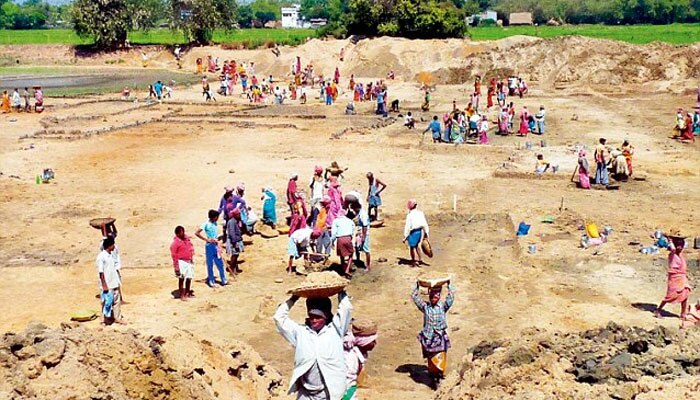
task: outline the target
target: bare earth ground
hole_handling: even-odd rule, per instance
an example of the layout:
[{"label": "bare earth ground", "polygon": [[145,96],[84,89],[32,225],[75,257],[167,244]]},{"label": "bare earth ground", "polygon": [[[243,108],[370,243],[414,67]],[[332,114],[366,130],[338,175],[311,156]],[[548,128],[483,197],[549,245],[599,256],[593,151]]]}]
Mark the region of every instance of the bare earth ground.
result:
[{"label": "bare earth ground", "polygon": [[[366,190],[365,172],[372,171],[387,184],[382,211],[386,226],[372,230],[373,270],[367,274],[359,268],[349,289],[356,313],[379,322],[380,340],[368,363],[370,383],[358,393],[366,399],[429,399],[434,392],[424,384],[424,370],[416,335],[422,321],[409,296],[418,271],[399,262],[409,254],[401,242],[406,200],[415,196],[430,222],[435,256],[424,269],[453,273],[457,296],[448,318],[452,347],[448,369],[457,370],[468,349],[482,341],[513,338],[526,328],[571,332],[603,326],[609,322],[646,328],[678,326],[678,318],[654,319],[650,311],[665,293],[666,255],[646,256],[627,243],[636,239],[650,245],[653,229],[676,225],[696,236],[700,230],[696,209],[700,201],[700,177],[697,144],[687,145],[669,140],[675,107],[692,107],[693,98],[678,92],[698,85],[691,79],[673,93],[646,84],[628,83],[620,86],[555,84],[546,80],[531,82],[531,95],[514,103],[535,110],[542,103],[547,109],[547,135],[525,139],[490,135],[491,145],[434,145],[418,131],[406,131],[399,122],[379,128],[370,103],[361,103],[357,117],[341,115],[351,93],[343,93],[337,105],[325,107],[312,98],[305,107],[296,104],[253,109],[237,96],[204,106],[197,87],[178,90],[174,100],[146,107],[142,103],[49,99],[52,108],[42,115],[0,115],[0,194],[0,274],[0,331],[21,331],[33,319],[54,327],[68,320],[73,310],[99,309],[94,262],[101,237],[87,224],[90,218],[109,215],[117,218],[122,259],[128,327],[106,328],[176,339],[184,332],[225,348],[233,339],[248,343],[268,365],[288,378],[292,365],[292,350],[276,332],[270,316],[289,288],[303,278],[285,276],[286,237],[267,240],[254,236],[244,255],[243,272],[230,287],[209,289],[202,283],[205,273],[202,244],[196,239],[196,298],[184,305],[170,294],[176,288],[168,248],[175,225],[184,225],[190,234],[206,220],[206,211],[217,206],[224,185],[246,182],[248,202],[260,211],[259,188],[270,184],[283,199],[288,174],[299,171],[302,187],[316,164],[327,165],[334,160],[348,168],[342,190]],[[592,147],[602,135],[618,146],[626,137],[636,146],[635,172],[648,180],[622,183],[619,191],[579,190],[569,180],[576,163],[575,144]],[[579,249],[580,225],[585,219],[614,227],[611,239],[600,251]],[[434,113],[419,113],[421,91],[409,77],[389,84],[390,97],[402,99],[402,106],[427,121]],[[531,172],[537,151],[562,168],[554,179],[524,178],[517,174],[493,176],[506,163],[512,171]],[[435,113],[449,111],[453,97],[464,101],[467,85],[439,85],[433,95]],[[53,167],[57,178],[49,185],[35,185],[34,178],[44,167]],[[697,286],[699,251],[688,250],[691,285]],[[534,225],[528,236],[518,239],[513,232],[521,220]],[[98,130],[126,126],[139,121],[140,125],[102,133]],[[547,214],[556,217],[554,225],[540,222]],[[303,320],[302,306],[292,311],[298,321]],[[537,254],[527,254],[528,244],[537,244]],[[83,324],[100,331],[99,321]],[[533,142],[533,150],[525,150],[525,140]],[[355,129],[332,137],[347,126]],[[678,305],[667,309],[677,315]]]}]

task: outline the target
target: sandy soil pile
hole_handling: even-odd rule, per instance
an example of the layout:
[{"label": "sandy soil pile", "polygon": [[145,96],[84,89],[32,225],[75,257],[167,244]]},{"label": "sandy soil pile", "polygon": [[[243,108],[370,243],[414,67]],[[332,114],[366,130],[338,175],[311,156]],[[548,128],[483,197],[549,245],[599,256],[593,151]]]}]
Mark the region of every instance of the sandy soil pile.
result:
[{"label": "sandy soil pile", "polygon": [[[340,68],[341,77],[346,78],[353,74],[358,77],[383,77],[392,69],[400,80],[414,81],[420,72],[431,72],[435,78],[435,83],[456,84],[471,81],[476,74],[488,77],[514,73],[533,81],[546,82],[550,84],[579,82],[601,84],[642,83],[650,81],[662,81],[691,79],[700,75],[700,44],[680,46],[663,43],[637,45],[616,41],[573,36],[544,39],[525,36],[514,36],[496,41],[475,42],[457,39],[435,40],[414,40],[384,37],[362,40],[354,44],[348,40],[329,40],[313,39],[298,47],[282,46],[278,57],[269,49],[243,50],[228,50],[217,47],[196,47],[187,51],[183,58],[184,71],[194,71],[196,58],[212,55],[222,61],[255,62],[256,75],[272,74],[278,78],[291,77],[290,70],[299,55],[303,67],[310,63],[314,65],[316,72],[331,77],[336,66]],[[148,68],[178,68],[172,52],[164,46],[143,46],[131,50],[94,55],[80,54],[68,46],[50,45],[37,52],[35,46],[3,46],[0,50],[0,58],[19,61],[19,65],[30,64],[54,64],[93,65],[116,64],[122,67],[142,67],[142,53],[149,58]],[[344,61],[339,60],[340,50],[346,48]]]},{"label": "sandy soil pile", "polygon": [[[501,69],[506,66],[515,73],[536,81],[553,83],[568,82],[577,82],[601,84],[642,83],[649,81],[690,79],[700,74],[700,45],[678,46],[662,43],[654,43],[646,45],[635,45],[617,41],[594,39],[576,36],[571,36],[529,42],[513,41],[506,43],[494,42],[486,52],[470,55],[460,67],[486,76],[501,75]],[[440,77],[454,77],[456,72],[444,67],[437,72]],[[460,83],[456,78],[450,83]]]},{"label": "sandy soil pile", "polygon": [[181,332],[166,340],[161,337],[144,338],[135,331],[88,330],[75,324],[63,324],[60,329],[50,329],[38,323],[32,323],[21,334],[6,333],[0,343],[0,398],[26,398],[56,399],[60,398],[123,399],[131,398],[148,399],[172,399],[176,398],[211,399],[221,396],[257,399],[268,398],[280,388],[280,375],[262,363],[260,356],[245,345],[234,341],[229,352],[206,341],[198,341],[191,334]]},{"label": "sandy soil pile", "polygon": [[459,370],[448,377],[435,396],[436,400],[467,399],[501,399],[505,398],[534,399],[667,399],[692,398],[700,389],[700,333],[696,330],[674,333],[660,326],[650,330],[633,327],[623,327],[611,322],[605,327],[588,331],[566,334],[551,333],[534,329],[526,330],[520,338],[499,342],[482,342],[471,349],[465,357]]}]

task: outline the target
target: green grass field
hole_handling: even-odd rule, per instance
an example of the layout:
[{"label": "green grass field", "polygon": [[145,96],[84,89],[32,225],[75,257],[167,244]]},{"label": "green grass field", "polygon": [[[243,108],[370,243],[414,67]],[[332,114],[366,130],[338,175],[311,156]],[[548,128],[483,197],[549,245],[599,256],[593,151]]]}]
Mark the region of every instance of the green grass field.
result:
[{"label": "green grass field", "polygon": [[[221,31],[216,31],[213,39],[216,44],[244,44],[248,47],[257,47],[271,41],[283,45],[293,45],[302,43],[309,37],[315,37],[315,30],[311,29],[242,29],[229,32]],[[81,38],[71,30],[65,29],[53,29],[51,30],[0,30],[0,45],[21,44],[55,44],[78,45],[90,44],[91,40]],[[133,32],[129,34],[129,41],[133,44],[151,44],[164,45],[185,43],[184,36],[179,32],[174,32],[167,29],[157,29],[146,32]]]},{"label": "green grass field", "polygon": [[616,40],[638,44],[648,43],[657,41],[675,44],[688,44],[700,41],[700,24],[673,24],[669,25],[643,25],[621,26],[592,25],[562,26],[557,27],[547,26],[535,26],[494,27],[485,27],[469,28],[468,33],[472,40],[495,40],[516,35],[525,35],[545,38],[561,36],[577,35],[595,38]]},{"label": "green grass field", "polygon": [[[495,40],[515,35],[525,35],[545,38],[572,35],[578,35],[596,38],[610,39],[639,44],[657,41],[675,44],[688,44],[700,41],[700,24],[690,24],[613,26],[597,25],[576,25],[556,27],[544,26],[485,27],[469,28],[468,33],[472,40]],[[255,48],[273,42],[283,45],[294,45],[302,43],[309,37],[315,37],[316,33],[313,29],[242,29],[229,32],[219,31],[215,32],[213,41],[218,44],[243,45],[247,48]],[[17,44],[64,44],[71,45],[90,44],[91,40],[78,37],[72,30],[63,29],[53,30],[0,30],[0,45]],[[145,44],[168,45],[185,43],[183,34],[165,29],[157,29],[146,32],[133,32],[129,34],[129,39],[132,44]]]}]

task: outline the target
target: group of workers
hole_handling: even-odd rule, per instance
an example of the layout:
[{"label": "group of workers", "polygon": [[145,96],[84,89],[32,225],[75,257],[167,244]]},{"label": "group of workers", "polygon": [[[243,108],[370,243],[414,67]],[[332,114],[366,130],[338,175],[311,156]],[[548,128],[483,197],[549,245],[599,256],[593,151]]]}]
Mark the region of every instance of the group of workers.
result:
[{"label": "group of workers", "polygon": [[[12,94],[9,94],[7,90],[3,90],[0,106],[1,113],[9,113],[14,112],[18,113],[23,112],[33,112],[40,113],[44,111],[43,101],[44,101],[42,88],[37,86],[33,88],[33,95],[30,94],[28,87],[25,87],[21,94],[18,88],[14,88]],[[34,97],[34,108],[31,104],[31,97]]]}]

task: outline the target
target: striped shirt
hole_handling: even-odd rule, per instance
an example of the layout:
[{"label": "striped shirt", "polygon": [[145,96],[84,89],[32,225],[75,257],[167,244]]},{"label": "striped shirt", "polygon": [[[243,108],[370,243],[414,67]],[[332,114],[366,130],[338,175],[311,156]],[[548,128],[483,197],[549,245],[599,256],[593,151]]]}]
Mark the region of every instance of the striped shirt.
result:
[{"label": "striped shirt", "polygon": [[447,311],[452,307],[454,300],[454,290],[450,283],[448,286],[448,293],[444,302],[439,302],[434,306],[422,299],[420,296],[418,286],[413,290],[412,297],[413,300],[418,309],[422,311],[424,315],[423,324],[423,328],[421,332],[424,337],[429,340],[431,339],[435,331],[446,330],[447,327],[446,316]]}]

